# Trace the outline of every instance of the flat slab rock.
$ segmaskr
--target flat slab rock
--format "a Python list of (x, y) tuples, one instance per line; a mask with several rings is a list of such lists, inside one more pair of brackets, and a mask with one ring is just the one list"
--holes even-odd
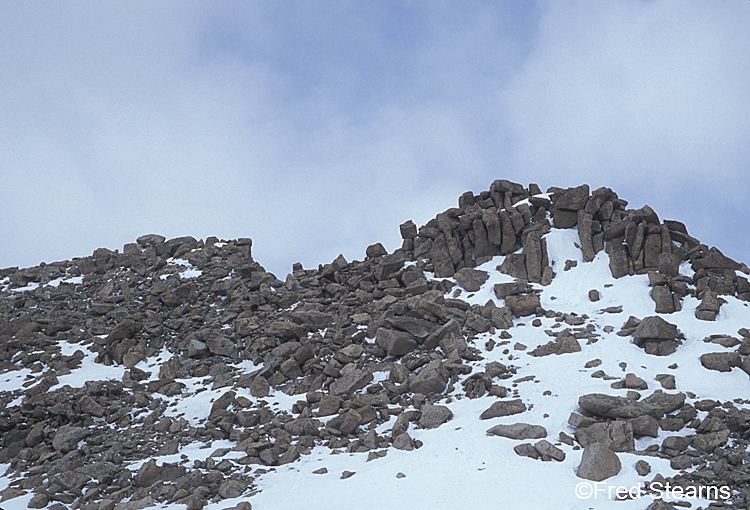
[(521, 399), (515, 399), (513, 400), (505, 401), (501, 400), (494, 402), (491, 407), (484, 411), (480, 416), (481, 419), (488, 419), (496, 417), (508, 416), (518, 414), (527, 411), (527, 406), (523, 403)]
[(548, 460), (552, 459), (561, 462), (565, 460), (566, 456), (564, 452), (548, 441), (543, 439), (533, 444), (529, 443), (523, 443), (514, 447), (515, 453), (520, 456), (527, 457), (537, 460), (539, 459)]
[(539, 439), (547, 437), (547, 431), (544, 426), (525, 423), (517, 423), (508, 425), (504, 424), (497, 425), (487, 430), (487, 435), (493, 435), (516, 440)]
[(678, 409), (684, 404), (686, 395), (684, 393), (670, 394), (658, 391), (648, 397), (637, 401), (622, 397), (603, 394), (588, 394), (580, 397), (578, 403), (581, 408), (596, 415), (613, 419), (634, 418), (645, 415), (652, 416), (657, 419)]

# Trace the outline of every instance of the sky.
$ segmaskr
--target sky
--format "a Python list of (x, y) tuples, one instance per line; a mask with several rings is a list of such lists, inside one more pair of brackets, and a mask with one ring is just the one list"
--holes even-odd
[(750, 263), (749, 208), (750, 162), (750, 1), (742, 0), (716, 2), (655, 0), (475, 1), (241, 1), (0, 2), (0, 267), (26, 266), (89, 255), (98, 247), (118, 249), (143, 234), (253, 239), (253, 257), (283, 280), (295, 261), (313, 269), (343, 253), (347, 260), (364, 259), (366, 246), (381, 241), (390, 252), (401, 246), (398, 225), (410, 219), (421, 225), (450, 206), (467, 190), (479, 193), (497, 179), (559, 187), (582, 185), (611, 187), (635, 209), (648, 203), (663, 219), (683, 220), (692, 236), (736, 259)]

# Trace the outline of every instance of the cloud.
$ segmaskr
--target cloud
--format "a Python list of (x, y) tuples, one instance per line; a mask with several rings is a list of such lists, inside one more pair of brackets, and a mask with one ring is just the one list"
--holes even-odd
[(748, 76), (747, 12), (739, 7), (684, 3), (678, 12), (669, 2), (515, 2), (450, 3), (269, 2), (133, 2), (109, 6), (93, 2), (51, 3), (45, 11), (18, 4), (3, 5), (0, 21), (0, 109), (0, 171), (5, 183), (0, 189), (0, 234), (7, 242), (0, 265), (27, 265), (85, 255), (102, 246), (115, 249), (145, 233), (254, 238), (254, 257), (282, 278), (295, 260), (313, 268), (338, 256), (363, 259), (366, 246), (380, 240), (390, 251), (400, 246), (398, 224), (410, 218), (421, 224), (452, 205), (464, 190), (482, 191), (497, 177), (550, 185), (609, 185), (627, 199), (648, 202), (663, 215), (686, 220), (692, 233), (724, 248), (737, 235), (715, 236), (719, 215), (746, 218), (740, 193), (724, 197), (726, 190), (748, 188), (745, 171), (748, 107), (743, 88)]
[(742, 238), (742, 222), (726, 221), (727, 217), (748, 220), (741, 194), (731, 191), (750, 187), (750, 177), (745, 164), (750, 153), (746, 140), (750, 134), (750, 100), (744, 89), (750, 78), (750, 38), (745, 27), (750, 18), (750, 5), (741, 2), (710, 5), (699, 2), (575, 2), (546, 2), (534, 49), (501, 95), (513, 141), (513, 165), (522, 171), (539, 171), (560, 182), (571, 185), (584, 182), (612, 187), (637, 207), (646, 201), (664, 214), (684, 219), (694, 234), (748, 260), (750, 246)]

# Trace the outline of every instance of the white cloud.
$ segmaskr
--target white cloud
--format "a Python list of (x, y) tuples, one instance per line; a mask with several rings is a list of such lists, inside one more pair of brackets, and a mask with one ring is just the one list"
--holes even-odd
[[(689, 226), (711, 224), (716, 212), (689, 202), (717, 200), (722, 189), (746, 188), (748, 102), (743, 87), (749, 81), (747, 15), (741, 7), (665, 2), (528, 2), (513, 3), (435, 4), (322, 4), (304, 9), (297, 3), (206, 4), (197, 2), (102, 4), (92, 2), (52, 3), (44, 10), (9, 3), (0, 8), (0, 109), (0, 172), (4, 180), (0, 193), (0, 233), (9, 246), (0, 255), (0, 267), (85, 256), (101, 245), (116, 249), (144, 233), (253, 238), (255, 258), (282, 277), (298, 259), (307, 267), (328, 262), (342, 251), (348, 259), (364, 257), (365, 246), (381, 240), (391, 250), (399, 246), (398, 224), (410, 218), (421, 224), (448, 207), (468, 188), (478, 192), (498, 177), (549, 186), (588, 183), (613, 187), (624, 198), (648, 202), (664, 215), (685, 219)], [(722, 214), (735, 214), (744, 198), (736, 192)], [(676, 200), (677, 192), (688, 191), (691, 200)]]
[[(745, 90), (750, 80), (750, 37), (746, 29), (750, 16), (750, 4), (741, 2), (713, 4), (659, 0), (646, 2), (546, 2), (534, 50), (502, 95), (502, 104), (508, 109), (509, 126), (514, 136), (514, 166), (548, 174), (551, 182), (574, 185), (583, 182), (612, 187), (628, 200), (648, 202), (663, 214), (680, 217), (689, 225), (699, 225), (691, 231), (708, 242), (722, 241), (722, 248), (731, 252), (740, 232), (727, 225), (721, 212), (711, 210), (706, 203), (721, 201), (735, 215), (748, 216), (740, 195), (729, 190), (749, 188), (750, 176), (745, 165), (750, 152), (746, 141), (750, 134), (750, 100)], [(747, 259), (749, 246), (745, 244), (740, 253)], [(707, 222), (698, 218), (707, 213), (713, 217)]]

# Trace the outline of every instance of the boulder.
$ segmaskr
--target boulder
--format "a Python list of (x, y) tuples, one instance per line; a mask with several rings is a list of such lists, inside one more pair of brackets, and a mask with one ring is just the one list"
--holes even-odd
[(489, 274), (485, 271), (465, 267), (455, 273), (454, 277), (459, 284), (466, 290), (470, 292), (477, 292), (481, 287), (489, 278)]
[(446, 406), (427, 404), (422, 408), (420, 417), (418, 423), (421, 427), (430, 429), (436, 428), (453, 418), (453, 412)]
[(510, 309), (512, 313), (515, 317), (520, 317), (534, 315), (537, 309), (541, 307), (540, 299), (537, 294), (527, 294), (523, 295), (514, 295), (505, 297), (506, 304)]
[(503, 424), (497, 425), (487, 430), (487, 435), (493, 435), (517, 440), (538, 439), (545, 438), (547, 435), (547, 431), (544, 426), (524, 423), (516, 423), (509, 425)]
[(584, 448), (581, 462), (576, 473), (579, 478), (600, 482), (618, 474), (621, 468), (621, 463), (617, 455), (604, 444), (600, 443), (593, 443)]
[(730, 372), (735, 367), (739, 367), (742, 361), (740, 355), (735, 352), (717, 352), (713, 353), (707, 353), (700, 356), (700, 361), (704, 368), (722, 372)]
[(375, 342), (378, 346), (385, 350), (389, 356), (402, 356), (410, 352), (416, 348), (418, 344), (412, 335), (402, 331), (398, 331), (381, 327), (377, 330)]
[(448, 375), (447, 371), (440, 360), (434, 360), (421, 368), (418, 373), (410, 378), (409, 386), (409, 390), (414, 393), (421, 393), (424, 395), (430, 395), (442, 393), (445, 389), (448, 382)]
[(516, 399), (512, 400), (499, 400), (495, 402), (487, 409), (481, 413), (480, 418), (484, 420), (493, 418), (513, 415), (525, 412), (528, 409), (521, 399)]

